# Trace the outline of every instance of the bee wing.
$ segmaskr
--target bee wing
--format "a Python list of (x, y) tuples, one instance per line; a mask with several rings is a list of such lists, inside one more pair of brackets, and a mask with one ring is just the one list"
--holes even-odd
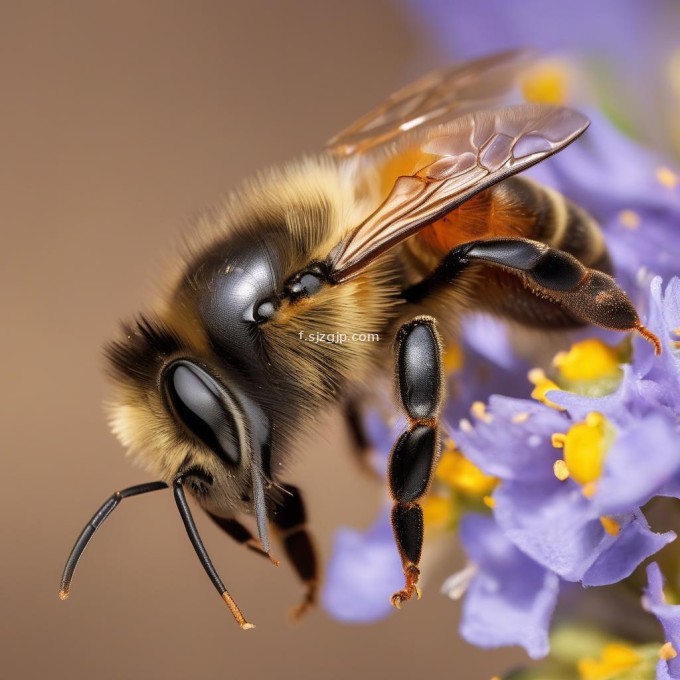
[(528, 104), (488, 111), (480, 111), (460, 117), (433, 135), (431, 130), (402, 150), (403, 156), (416, 159), (414, 173), (398, 177), (386, 199), (373, 213), (334, 248), (329, 257), (330, 278), (338, 282), (352, 277), (378, 256), (452, 210), (479, 192), (509, 176), (521, 171), (558, 151), (581, 135), (589, 125), (588, 119), (578, 112), (562, 107)]
[(340, 157), (364, 152), (392, 140), (405, 132), (424, 125), (441, 123), (472, 111), (499, 106), (513, 89), (518, 75), (530, 59), (533, 53), (528, 50), (514, 50), (486, 57), (449, 68), (431, 72), (390, 96), (385, 102), (365, 115), (331, 139), (326, 145), (329, 150)]

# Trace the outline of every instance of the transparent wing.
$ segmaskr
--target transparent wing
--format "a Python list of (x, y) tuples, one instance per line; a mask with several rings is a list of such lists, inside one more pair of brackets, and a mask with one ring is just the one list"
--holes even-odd
[(379, 255), (447, 213), (477, 193), (509, 176), (527, 168), (561, 149), (582, 134), (588, 126), (589, 120), (578, 112), (562, 107), (529, 104), (488, 111), (480, 111), (463, 116), (444, 126), (434, 136), (431, 131), (414, 140), (400, 152), (406, 156), (417, 158), (413, 174), (399, 176), (385, 201), (334, 249), (329, 258), (331, 277), (336, 281), (348, 280)]
[(368, 113), (326, 143), (330, 151), (341, 157), (363, 152), (390, 141), (402, 133), (427, 124), (438, 124), (475, 110), (492, 108), (501, 104), (515, 86), (518, 75), (531, 59), (532, 52), (525, 50), (516, 50), (497, 54), (449, 68), (431, 72), (390, 96), (385, 102)]

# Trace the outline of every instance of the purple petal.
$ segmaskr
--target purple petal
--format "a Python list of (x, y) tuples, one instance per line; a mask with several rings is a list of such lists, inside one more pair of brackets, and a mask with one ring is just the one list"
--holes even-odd
[(485, 648), (491, 648), (508, 645), (521, 645), (533, 659), (545, 656), (549, 650), (548, 628), (555, 607), (559, 590), (559, 579), (527, 557), (506, 539), (491, 517), (473, 514), (464, 516), (461, 525), (461, 538), (466, 551), (479, 569), (468, 590), (464, 601), (461, 634), (469, 643)]
[(648, 557), (656, 553), (667, 544), (677, 537), (672, 531), (661, 534), (653, 533), (640, 512), (635, 519), (624, 527), (614, 543), (600, 555), (584, 576), (582, 581), (584, 586), (600, 586), (616, 583), (630, 575), (638, 565)]
[[(648, 585), (643, 600), (643, 606), (657, 617), (663, 628), (666, 641), (670, 641), (675, 650), (680, 650), (680, 605), (668, 605), (663, 592), (663, 577), (657, 563), (652, 563), (647, 567)], [(662, 660), (657, 667), (658, 677), (667, 677), (677, 680), (680, 676), (680, 655), (666, 662)], [(664, 671), (668, 674), (663, 675)]]
[[(473, 430), (455, 430), (453, 436), (459, 447), (471, 461), (486, 473), (505, 480), (520, 479), (524, 481), (554, 479), (553, 464), (559, 453), (551, 444), (552, 433), (566, 431), (570, 423), (564, 415), (542, 404), (532, 401), (493, 396), (489, 402), (488, 413), (491, 417), (490, 422), (476, 422)], [(512, 421), (518, 416), (528, 414), (529, 418), (521, 423)]]
[(656, 680), (677, 680), (677, 675), (674, 679), (670, 672), (668, 662), (662, 659), (660, 659), (657, 665), (656, 670)]
[(593, 506), (600, 515), (612, 515), (628, 512), (635, 508), (643, 506), (680, 472), (680, 457), (677, 446), (678, 432), (662, 415), (653, 415), (635, 423), (633, 427), (618, 435), (607, 454), (603, 475), (597, 484), (597, 492), (593, 499)]
[(553, 477), (552, 481), (538, 485), (518, 482), (503, 482), (494, 494), (496, 519), (508, 538), (527, 555), (542, 565), (569, 581), (580, 581), (585, 573), (601, 553), (614, 542), (615, 538), (606, 533), (598, 517), (594, 514), (590, 503), (583, 495), (579, 486), (570, 480), (561, 483)]
[(358, 623), (369, 622), (385, 617), (394, 610), (390, 602), (391, 595), (403, 586), (403, 574), (401, 562), (395, 543), (389, 519), (389, 510), (385, 508), (370, 530), (364, 533), (355, 530), (341, 529), (336, 533), (333, 554), (328, 566), (326, 580), (322, 594), (323, 607), (335, 618), (345, 622)]

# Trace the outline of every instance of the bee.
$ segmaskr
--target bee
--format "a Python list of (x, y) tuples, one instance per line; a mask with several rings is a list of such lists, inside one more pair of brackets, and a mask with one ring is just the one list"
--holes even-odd
[[(564, 329), (592, 323), (606, 328), (639, 332), (659, 350), (659, 340), (643, 326), (630, 300), (614, 281), (606, 244), (594, 219), (557, 192), (516, 175), (574, 142), (589, 125), (580, 112), (556, 105), (505, 104), (528, 60), (525, 52), (515, 51), (487, 57), (430, 74), (401, 90), (331, 140), (322, 154), (261, 174), (200, 219), (195, 233), (154, 310), (127, 324), (106, 350), (113, 387), (111, 424), (121, 443), (160, 479), (116, 492), (96, 513), (76, 541), (64, 571), (59, 597), (66, 599), (78, 560), (98, 527), (123, 499), (171, 487), (189, 538), (209, 577), (243, 630), (252, 627), (223, 584), (201, 540), (187, 500), (187, 494), (234, 540), (271, 559), (270, 531), (278, 537), (305, 590), (298, 614), (315, 603), (320, 573), (300, 489), (285, 481), (285, 463), (322, 412), (342, 407), (357, 435), (360, 407), (380, 377), (394, 372), (395, 389), (408, 425), (392, 449), (388, 470), (394, 537), (403, 563), (404, 587), (391, 598), (395, 607), (417, 594), (423, 531), (422, 501), (440, 453), (440, 415), (445, 396), (442, 362), (443, 346), (455, 340), (466, 313), (482, 311), (533, 329)], [(309, 337), (356, 337), (371, 333), (382, 342), (308, 342)], [(255, 516), (256, 537), (240, 520), (245, 515)]]

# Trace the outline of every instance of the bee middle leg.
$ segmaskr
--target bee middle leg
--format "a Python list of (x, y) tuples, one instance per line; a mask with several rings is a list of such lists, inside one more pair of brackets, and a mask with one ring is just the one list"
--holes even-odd
[[(272, 518), (272, 523), (283, 546), (286, 555), (297, 575), (305, 586), (303, 601), (293, 609), (292, 614), (295, 619), (300, 617), (316, 604), (319, 580), (316, 552), (311, 537), (305, 528), (306, 520), (306, 513), (301, 493), (298, 488), (291, 485), (282, 485), (284, 499), (276, 509)], [(263, 550), (259, 541), (246, 526), (234, 518), (224, 518), (209, 512), (207, 513), (212, 520), (235, 541), (262, 556), (271, 559), (270, 555)]]
[(299, 578), (305, 586), (305, 591), (302, 602), (291, 611), (293, 619), (298, 619), (316, 604), (319, 582), (318, 563), (316, 553), (312, 539), (306, 528), (307, 517), (303, 499), (300, 490), (292, 485), (284, 484), (282, 488), (284, 493), (282, 502), (276, 509), (272, 520), (278, 537), (282, 542), (286, 556), (290, 562)]
[(433, 317), (420, 316), (403, 325), (397, 333), (396, 376), (399, 397), (408, 420), (408, 427), (395, 444), (389, 461), (388, 476), (390, 491), (394, 501), (392, 512), (392, 524), (396, 542), (402, 561), (405, 580), (404, 588), (393, 595), (391, 601), (396, 608), (415, 594), (420, 597), (418, 582), (420, 574), (419, 566), (423, 540), (423, 513), (419, 502), (427, 490), (440, 453), (439, 418), (444, 389), (442, 367), (442, 347)]
[(378, 480), (382, 481), (382, 476), (374, 464), (372, 458), (374, 451), (362, 417), (362, 405), (357, 398), (348, 400), (344, 408), (343, 415), (350, 440), (352, 454), (361, 471)]

